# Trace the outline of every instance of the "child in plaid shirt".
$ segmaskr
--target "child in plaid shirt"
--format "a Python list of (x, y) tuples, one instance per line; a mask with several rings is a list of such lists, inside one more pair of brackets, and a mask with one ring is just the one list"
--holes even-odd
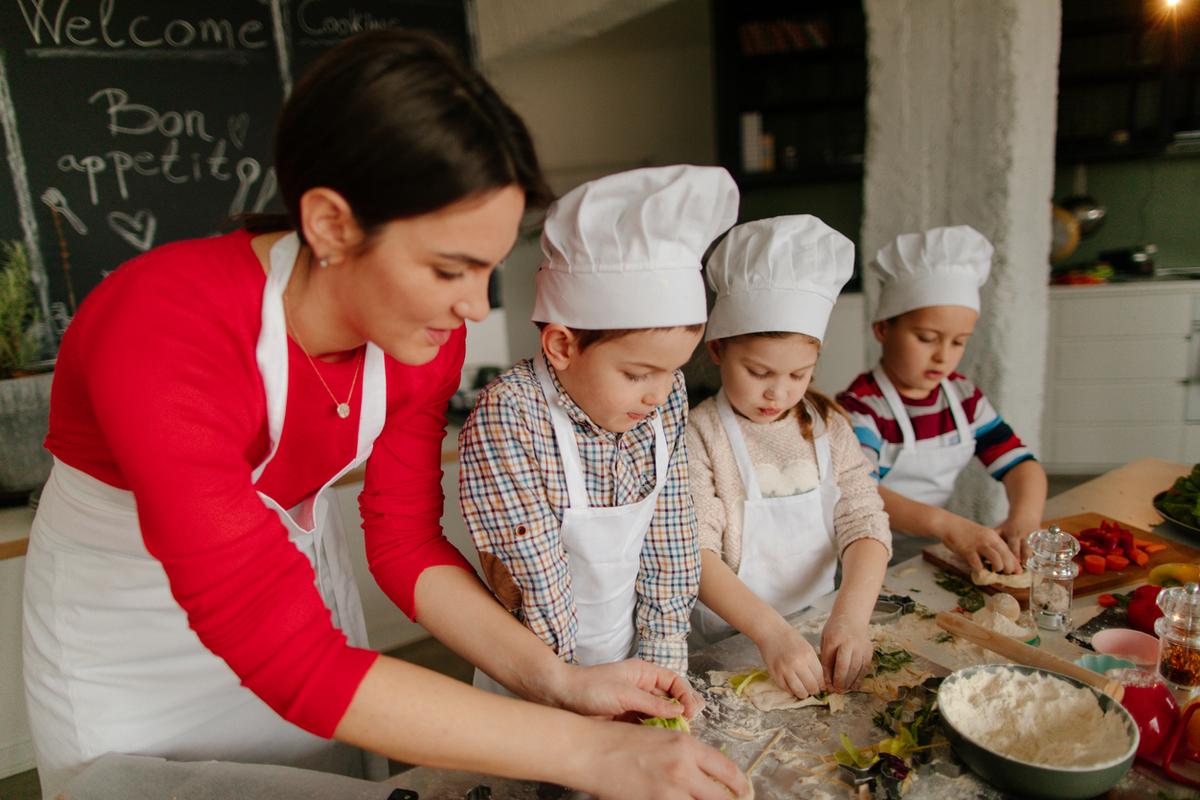
[[(685, 450), (687, 399), (681, 370), (699, 341), (707, 312), (700, 261), (709, 244), (735, 221), (738, 194), (730, 175), (717, 167), (674, 166), (634, 170), (586, 183), (561, 198), (550, 208), (541, 240), (545, 258), (538, 273), (533, 318), (541, 330), (542, 353), (511, 368), (483, 391), (460, 436), (460, 502), (488, 583), (497, 599), (568, 662), (594, 666), (634, 656), (685, 674), (689, 617), (697, 593), (700, 567)], [(477, 672), (476, 686), (497, 687)]]

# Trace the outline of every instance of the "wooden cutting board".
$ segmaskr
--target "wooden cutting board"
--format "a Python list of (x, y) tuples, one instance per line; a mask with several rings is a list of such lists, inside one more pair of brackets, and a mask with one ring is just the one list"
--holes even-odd
[[(1117, 522), (1132, 532), (1135, 538), (1165, 545), (1166, 549), (1151, 555), (1148, 564), (1140, 567), (1132, 563), (1121, 572), (1109, 571), (1102, 574), (1087, 573), (1082, 570), (1074, 583), (1074, 596), (1103, 592), (1120, 587), (1145, 583), (1150, 570), (1160, 564), (1175, 562), (1200, 562), (1200, 550), (1162, 537), (1117, 519), (1094, 513), (1081, 513), (1045, 521), (1043, 526), (1056, 525), (1065, 531), (1076, 534), (1087, 528), (1099, 527), (1101, 521)], [(970, 570), (966, 563), (942, 544), (924, 548), (923, 559), (942, 569), (962, 575), (970, 581)], [(1029, 589), (1017, 589), (1000, 586), (980, 586), (981, 590), (991, 593), (1008, 591), (1023, 604), (1028, 602)]]

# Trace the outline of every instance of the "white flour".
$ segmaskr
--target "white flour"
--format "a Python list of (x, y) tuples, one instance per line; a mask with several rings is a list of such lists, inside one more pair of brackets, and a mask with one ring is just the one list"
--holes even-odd
[(1047, 675), (1005, 671), (981, 671), (943, 688), (939, 695), (940, 712), (964, 735), (975, 742), (1003, 755), (1029, 763), (1053, 767), (1091, 767), (1114, 761), (1127, 753), (1131, 744), (1123, 719), (1118, 713), (1103, 713), (1094, 695), (1089, 691)]

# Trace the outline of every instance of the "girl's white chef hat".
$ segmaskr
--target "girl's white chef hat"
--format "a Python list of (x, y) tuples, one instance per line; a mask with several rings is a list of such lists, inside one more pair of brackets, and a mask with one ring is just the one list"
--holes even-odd
[(980, 308), (980, 289), (987, 280), (990, 270), (993, 247), (986, 237), (969, 225), (934, 228), (924, 232), (902, 234), (878, 252), (874, 261), (868, 265), (868, 271), (882, 281), (879, 302), (873, 316), (873, 321), (885, 320), (918, 308), (946, 305), (966, 306), (978, 312)]
[(819, 340), (823, 338), (836, 298), (853, 271), (854, 244), (848, 239), (812, 215), (791, 215), (749, 222), (733, 228), (710, 257), (706, 268), (709, 284), (717, 295), (706, 333), (706, 341), (743, 334), (774, 331), (803, 333)]
[(536, 294), (532, 320), (588, 330), (687, 326), (705, 322), (706, 301), (701, 270), (702, 257), (712, 241), (736, 221), (739, 192), (729, 173), (724, 168), (676, 165), (622, 172), (585, 183), (559, 198), (548, 211), (541, 239), (544, 259), (535, 277)]

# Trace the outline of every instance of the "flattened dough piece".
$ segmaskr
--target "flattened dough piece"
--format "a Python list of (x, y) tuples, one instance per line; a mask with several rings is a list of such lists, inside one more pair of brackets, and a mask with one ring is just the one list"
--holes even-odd
[[(846, 701), (843, 695), (830, 694), (823, 698), (812, 696), (801, 700), (789, 691), (777, 685), (772, 678), (768, 677), (748, 684), (740, 695), (748, 701), (758, 710), (764, 712), (786, 709), (795, 709), (813, 706), (828, 706), (831, 713), (838, 713), (845, 708)], [(728, 685), (729, 679), (739, 672), (710, 671), (708, 674), (711, 685)]]
[(1029, 588), (1031, 584), (1031, 574), (1027, 571), (1017, 574), (1000, 574), (989, 570), (985, 569), (973, 571), (971, 575), (973, 583), (982, 586), (990, 586), (997, 585), (1012, 588)]

